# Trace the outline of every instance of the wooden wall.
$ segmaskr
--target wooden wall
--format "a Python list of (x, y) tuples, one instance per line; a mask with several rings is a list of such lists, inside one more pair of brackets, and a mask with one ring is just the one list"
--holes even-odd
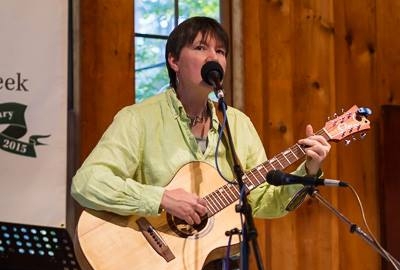
[[(380, 228), (380, 211), (378, 177), (380, 106), (384, 104), (400, 104), (400, 82), (400, 38), (396, 34), (400, 28), (400, 1), (364, 0), (247, 0), (242, 2), (243, 55), (246, 68), (244, 74), (244, 110), (253, 119), (270, 157), (289, 147), (304, 136), (306, 123), (311, 123), (317, 131), (322, 128), (328, 116), (354, 105), (370, 107), (374, 113), (370, 118), (372, 128), (365, 139), (346, 146), (341, 143), (333, 145), (330, 156), (323, 165), (326, 178), (337, 178), (351, 183), (357, 191), (364, 206), (369, 224), (375, 234), (379, 236)], [(81, 162), (97, 141), (117, 110), (133, 101), (133, 43), (133, 4), (131, 0), (116, 1), (108, 0), (97, 1), (81, 0), (79, 21), (79, 97), (75, 107), (78, 113), (80, 134), (78, 158)], [(257, 220), (259, 239), (265, 269), (352, 270), (380, 270), (380, 256), (357, 236), (349, 233), (349, 229), (323, 206), (314, 200), (308, 200), (302, 207), (283, 218), (272, 220)], [(349, 190), (323, 187), (320, 193), (356, 224), (363, 225), (355, 197)], [(251, 269), (256, 269), (254, 263)]]
[(79, 159), (82, 161), (89, 153), (109, 124), (117, 111), (125, 105), (131, 105), (134, 101), (133, 49), (133, 1), (129, 0), (114, 1), (110, 0), (81, 0), (80, 5), (79, 42), (80, 66), (79, 70), (80, 82), (79, 100), (80, 132), (81, 142)]
[[(399, 104), (400, 82), (396, 74), (400, 71), (399, 61), (400, 39), (394, 34), (400, 26), (400, 4), (395, 1), (364, 0), (360, 1), (332, 0), (274, 1), (251, 0), (243, 2), (243, 16), (245, 80), (245, 110), (253, 120), (265, 144), (270, 157), (277, 154), (304, 136), (304, 126), (310, 122), (316, 130), (321, 129), (328, 116), (354, 105), (370, 107), (374, 113), (370, 118), (372, 128), (365, 139), (346, 146), (341, 143), (333, 145), (330, 156), (324, 164), (325, 176), (350, 182), (358, 193), (364, 206), (369, 224), (375, 234), (379, 237), (380, 223), (378, 174), (380, 106), (384, 104)], [(380, 256), (358, 236), (349, 233), (349, 228), (315, 200), (310, 200), (300, 208), (281, 219), (258, 222), (267, 269), (380, 269)], [(320, 193), (351, 220), (365, 229), (355, 197), (348, 189), (320, 188)]]

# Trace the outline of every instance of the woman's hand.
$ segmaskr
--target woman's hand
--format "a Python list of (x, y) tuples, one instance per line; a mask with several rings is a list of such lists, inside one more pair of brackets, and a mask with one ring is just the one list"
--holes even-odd
[(307, 158), (306, 159), (306, 170), (309, 175), (316, 175), (321, 167), (321, 164), (328, 154), (330, 150), (331, 146), (328, 142), (323, 136), (314, 134), (313, 129), (311, 125), (306, 125), (306, 138), (299, 140), (298, 143), (305, 146), (304, 150), (305, 150)]
[(201, 224), (201, 217), (207, 214), (206, 202), (205, 200), (180, 188), (181, 189), (165, 190), (161, 202), (161, 207), (169, 213), (174, 216), (181, 219), (186, 221), (189, 225), (197, 224)]

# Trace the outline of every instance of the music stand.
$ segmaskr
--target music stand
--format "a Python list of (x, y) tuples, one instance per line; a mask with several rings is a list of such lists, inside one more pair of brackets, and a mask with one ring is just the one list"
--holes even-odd
[(4, 222), (0, 222), (0, 270), (81, 270), (75, 257), (72, 241), (66, 229), (62, 228), (39, 226)]

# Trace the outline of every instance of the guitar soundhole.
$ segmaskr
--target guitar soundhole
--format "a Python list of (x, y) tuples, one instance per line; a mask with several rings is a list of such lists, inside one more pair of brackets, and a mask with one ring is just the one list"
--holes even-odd
[(185, 238), (195, 235), (199, 234), (201, 230), (203, 230), (206, 226), (208, 221), (208, 217), (202, 218), (201, 224), (190, 225), (188, 224), (183, 220), (167, 213), (167, 221), (170, 228), (179, 236)]

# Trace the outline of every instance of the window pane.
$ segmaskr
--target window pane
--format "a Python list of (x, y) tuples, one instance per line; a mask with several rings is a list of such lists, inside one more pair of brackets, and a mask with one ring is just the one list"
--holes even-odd
[(174, 0), (135, 0), (135, 33), (140, 33), (160, 35), (164, 35), (168, 36), (174, 27)]
[(220, 13), (219, 4), (220, 0), (201, 0), (197, 1), (189, 0), (180, 0), (179, 3), (179, 22), (180, 22), (190, 17), (197, 16), (206, 16), (211, 17), (219, 21), (220, 19)]
[(169, 79), (167, 74), (167, 70), (165, 66), (164, 51), (166, 40), (136, 37), (135, 40), (135, 67), (136, 69), (135, 74), (136, 102), (139, 102), (157, 93), (169, 85)]

